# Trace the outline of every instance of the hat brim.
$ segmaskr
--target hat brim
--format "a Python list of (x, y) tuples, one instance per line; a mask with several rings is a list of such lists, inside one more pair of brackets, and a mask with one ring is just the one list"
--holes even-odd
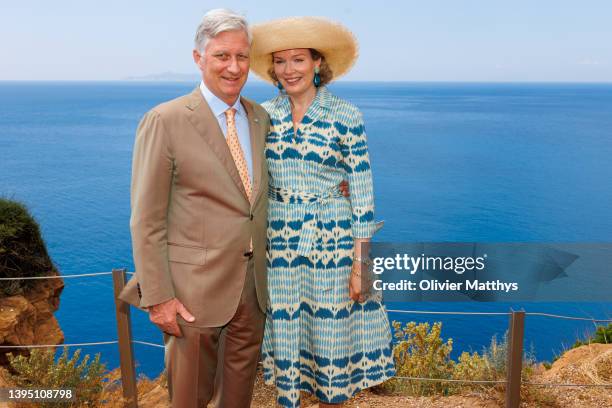
[(332, 72), (334, 80), (347, 73), (352, 67), (358, 58), (358, 46), (354, 35), (342, 25), (320, 17), (293, 17), (275, 20), (252, 26), (253, 40), (251, 50), (250, 67), (253, 72), (265, 81), (273, 82), (267, 71), (272, 65), (272, 53), (283, 50), (301, 48), (310, 48), (315, 49), (323, 55)]

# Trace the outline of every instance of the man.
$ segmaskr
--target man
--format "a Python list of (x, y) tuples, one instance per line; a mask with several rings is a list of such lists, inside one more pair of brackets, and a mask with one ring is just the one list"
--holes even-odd
[(159, 105), (145, 115), (138, 128), (134, 150), (131, 194), (132, 214), (130, 223), (136, 272), (120, 296), (121, 300), (149, 310), (150, 320), (164, 332), (169, 389), (173, 407), (202, 407), (209, 403), (214, 391), (218, 407), (250, 407), (267, 300), (265, 255), (268, 181), (264, 155), (265, 137), (269, 129), (269, 117), (260, 106), (240, 96), (249, 72), (250, 33), (244, 18), (227, 10), (216, 9), (207, 12), (197, 30), (193, 58), (202, 73), (202, 83), (192, 93)]

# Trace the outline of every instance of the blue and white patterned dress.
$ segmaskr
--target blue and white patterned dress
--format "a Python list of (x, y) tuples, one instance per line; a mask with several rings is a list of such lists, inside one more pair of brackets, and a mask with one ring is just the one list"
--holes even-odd
[[(263, 104), (270, 116), (271, 126), (267, 139), (266, 155), (270, 176), (268, 242), (268, 288), (270, 297), (262, 353), (265, 381), (277, 385), (279, 406), (299, 407), (300, 390), (314, 394), (321, 402), (341, 403), (360, 390), (380, 383), (394, 375), (389, 322), (384, 308), (379, 299), (373, 297), (362, 303), (351, 301), (348, 289), (352, 263), (354, 238), (370, 238), (375, 231), (372, 180), (362, 116), (355, 106), (331, 94), (325, 87), (321, 87), (294, 135), (289, 98), (280, 96)], [(350, 200), (341, 196), (337, 186), (345, 178), (350, 184)]]

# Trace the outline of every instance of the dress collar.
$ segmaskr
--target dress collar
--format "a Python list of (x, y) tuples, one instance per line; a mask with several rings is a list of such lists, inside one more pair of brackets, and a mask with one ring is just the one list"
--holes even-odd
[[(316, 94), (304, 117), (303, 122), (308, 122), (315, 121), (319, 118), (329, 109), (331, 94), (325, 86), (321, 86), (317, 90)], [(289, 96), (283, 93), (278, 98), (278, 102), (277, 107), (280, 111), (282, 118), (289, 120), (287, 117), (291, 115), (291, 106)]]

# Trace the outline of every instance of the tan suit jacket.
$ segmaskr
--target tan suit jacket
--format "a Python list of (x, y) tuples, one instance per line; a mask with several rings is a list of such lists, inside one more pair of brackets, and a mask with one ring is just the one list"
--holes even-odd
[(157, 106), (144, 116), (137, 131), (133, 160), (131, 194), (132, 213), (130, 223), (136, 272), (120, 295), (120, 299), (139, 307), (147, 307), (177, 297), (196, 318), (195, 322), (188, 323), (178, 317), (180, 324), (198, 327), (218, 327), (226, 324), (236, 311), (244, 284), (251, 239), (253, 244), (255, 282), (259, 306), (264, 313), (267, 302), (266, 273), (266, 244), (268, 175), (264, 153), (265, 138), (269, 129), (269, 119), (265, 110), (255, 103), (244, 98), (240, 99), (247, 112), (253, 155), (253, 204), (249, 203), (237, 169), (218, 123), (198, 87), (192, 93)]

